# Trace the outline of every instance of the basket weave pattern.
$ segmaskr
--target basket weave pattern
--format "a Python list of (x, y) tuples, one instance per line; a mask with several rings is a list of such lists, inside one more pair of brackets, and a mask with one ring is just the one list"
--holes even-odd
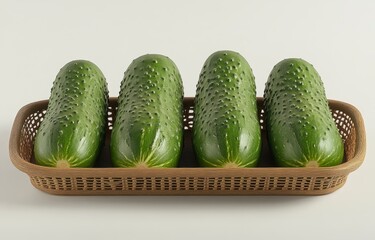
[(329, 101), (333, 117), (345, 144), (345, 162), (339, 166), (324, 168), (309, 169), (305, 168), (282, 168), (274, 166), (267, 142), (264, 123), (263, 99), (258, 97), (258, 105), (263, 141), (262, 157), (259, 167), (250, 169), (223, 169), (199, 168), (192, 149), (191, 136), (194, 115), (193, 106), (193, 98), (184, 98), (184, 148), (180, 166), (172, 169), (130, 169), (112, 168), (108, 148), (114, 118), (116, 117), (117, 99), (111, 97), (108, 111), (108, 126), (105, 146), (102, 155), (98, 158), (96, 166), (90, 169), (60, 169), (38, 166), (33, 163), (33, 143), (38, 128), (43, 120), (48, 102), (42, 101), (25, 106), (19, 113), (14, 124), (10, 143), (11, 157), (14, 164), (21, 170), (29, 174), (32, 184), (37, 188), (48, 193), (74, 195), (119, 195), (123, 194), (190, 195), (251, 195), (255, 194), (290, 195), (312, 195), (329, 193), (336, 190), (344, 184), (349, 173), (359, 167), (364, 157), (364, 146), (360, 148), (359, 144), (364, 144), (365, 140), (359, 133), (364, 135), (361, 116), (343, 103), (335, 101)]
[(321, 190), (338, 187), (345, 182), (347, 176), (317, 177), (121, 177), (67, 177), (63, 178), (57, 177), (41, 177), (35, 176), (31, 178), (32, 184), (38, 188), (42, 188), (51, 190), (68, 191), (162, 191), (254, 191), (302, 191)]

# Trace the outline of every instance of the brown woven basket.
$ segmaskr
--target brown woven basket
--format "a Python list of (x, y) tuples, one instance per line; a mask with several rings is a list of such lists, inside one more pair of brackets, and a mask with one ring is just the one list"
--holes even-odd
[(104, 149), (94, 168), (61, 169), (39, 166), (33, 163), (33, 143), (36, 132), (45, 114), (48, 102), (47, 100), (32, 103), (25, 106), (18, 112), (14, 122), (10, 138), (10, 158), (16, 167), (30, 176), (31, 182), (35, 187), (47, 193), (69, 195), (317, 195), (330, 193), (343, 186), (349, 173), (358, 168), (364, 160), (366, 143), (364, 124), (360, 113), (353, 105), (333, 100), (329, 101), (333, 117), (345, 143), (345, 162), (337, 166), (320, 168), (284, 168), (274, 166), (273, 160), (269, 150), (265, 133), (263, 115), (263, 99), (258, 97), (258, 105), (263, 141), (263, 146), (261, 160), (259, 166), (255, 168), (237, 169), (199, 168), (192, 149), (191, 131), (194, 117), (193, 110), (193, 98), (184, 98), (184, 147), (179, 167), (166, 169), (146, 169), (116, 168), (112, 167), (109, 154), (109, 143), (111, 131), (116, 112), (117, 98), (111, 98), (108, 113), (108, 129)]

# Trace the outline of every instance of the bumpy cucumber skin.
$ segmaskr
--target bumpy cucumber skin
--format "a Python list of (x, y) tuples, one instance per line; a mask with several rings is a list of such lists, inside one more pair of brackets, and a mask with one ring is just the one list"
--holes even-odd
[(195, 115), (193, 129), (193, 142), (196, 155), (201, 166), (206, 167), (253, 167), (257, 164), (261, 151), (261, 133), (256, 100), (256, 92), (254, 76), (252, 70), (247, 62), (239, 53), (231, 51), (219, 51), (212, 54), (206, 61), (202, 69), (197, 86), (194, 111)]
[(100, 69), (94, 64), (85, 60), (76, 60), (66, 64), (59, 72), (53, 85), (45, 118), (41, 124), (36, 135), (34, 147), (34, 151), (36, 163), (43, 166), (60, 167), (92, 167), (99, 154), (105, 133), (107, 121), (107, 116), (108, 94), (107, 83)]
[(344, 155), (344, 145), (336, 126), (331, 115), (322, 80), (313, 66), (309, 63), (301, 59), (296, 59), (292, 58), (283, 60), (276, 65), (270, 74), (265, 88), (264, 99), (266, 122), (269, 144), (274, 157), (279, 166), (290, 167), (303, 167), (308, 166), (313, 162), (312, 166), (333, 166), (341, 163)]
[(110, 148), (113, 165), (117, 167), (143, 167), (147, 168), (156, 167), (161, 168), (176, 167), (180, 158), (183, 138), (183, 120), (182, 116), (183, 106), (183, 87), (181, 77), (178, 69), (171, 59), (162, 55), (154, 54), (146, 54), (134, 60), (125, 72), (118, 99), (118, 110), (112, 133)]

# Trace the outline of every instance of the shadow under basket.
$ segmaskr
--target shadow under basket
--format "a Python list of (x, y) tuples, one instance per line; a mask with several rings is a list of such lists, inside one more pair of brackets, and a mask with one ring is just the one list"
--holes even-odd
[(66, 195), (318, 195), (330, 193), (343, 186), (349, 173), (357, 169), (364, 160), (366, 144), (364, 124), (360, 112), (352, 105), (339, 101), (329, 100), (329, 105), (334, 119), (345, 145), (345, 158), (342, 164), (331, 167), (309, 168), (288, 168), (275, 166), (268, 145), (265, 133), (263, 103), (263, 98), (257, 99), (260, 120), (262, 131), (262, 140), (263, 148), (259, 165), (255, 168), (235, 168), (231, 169), (217, 168), (205, 168), (199, 167), (195, 157), (192, 145), (192, 129), (194, 114), (193, 108), (194, 98), (184, 98), (184, 146), (179, 166), (175, 168), (154, 168), (150, 169), (118, 168), (112, 167), (109, 152), (110, 134), (116, 114), (117, 104), (117, 98), (111, 98), (108, 110), (108, 125), (105, 144), (102, 152), (93, 168), (81, 168), (61, 169), (36, 165), (33, 158), (33, 145), (36, 132), (44, 117), (48, 103), (46, 100), (31, 103), (20, 109), (15, 119), (11, 133), (9, 147), (11, 160), (16, 167), (30, 176), (31, 182), (36, 188), (48, 193)]

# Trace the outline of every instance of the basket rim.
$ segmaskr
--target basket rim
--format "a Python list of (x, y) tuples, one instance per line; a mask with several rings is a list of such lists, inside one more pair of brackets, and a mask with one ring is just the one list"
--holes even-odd
[[(358, 168), (364, 160), (366, 149), (366, 138), (364, 122), (361, 114), (359, 110), (351, 104), (337, 100), (328, 99), (331, 108), (342, 109), (351, 116), (356, 129), (356, 148), (353, 158), (339, 165), (330, 167), (312, 168), (271, 167), (239, 168), (233, 169), (193, 167), (187, 168), (159, 168), (147, 169), (125, 168), (80, 168), (60, 169), (36, 165), (27, 161), (20, 156), (18, 143), (20, 142), (20, 132), (25, 119), (41, 105), (48, 104), (48, 100), (42, 100), (30, 103), (22, 107), (18, 112), (14, 120), (9, 140), (9, 155), (13, 165), (21, 171), (31, 176), (72, 177), (146, 177), (162, 176), (171, 177), (182, 176), (180, 177), (199, 176), (205, 177), (224, 176), (232, 177), (251, 176), (257, 177), (266, 176), (284, 177), (295, 176), (320, 176), (347, 175)], [(185, 97), (184, 101), (193, 101), (195, 97)], [(110, 101), (117, 101), (117, 97), (110, 97)], [(257, 97), (257, 101), (263, 101), (263, 97)]]

